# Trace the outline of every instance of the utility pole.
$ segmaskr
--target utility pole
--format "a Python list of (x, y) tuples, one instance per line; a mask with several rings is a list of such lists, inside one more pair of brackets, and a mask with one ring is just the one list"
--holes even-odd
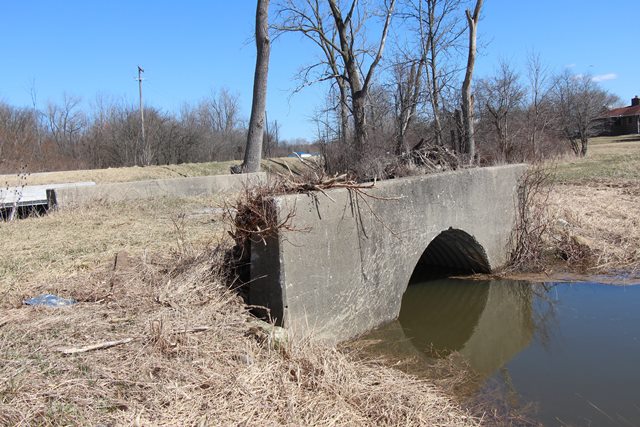
[(145, 128), (144, 119), (143, 103), (142, 88), (142, 74), (144, 71), (144, 69), (138, 65), (138, 78), (137, 78), (139, 85), (139, 99), (141, 123), (142, 143), (143, 149), (146, 148)]

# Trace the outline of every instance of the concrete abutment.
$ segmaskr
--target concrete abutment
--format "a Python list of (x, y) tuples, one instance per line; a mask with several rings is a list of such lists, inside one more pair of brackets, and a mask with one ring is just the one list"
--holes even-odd
[(334, 342), (352, 338), (398, 317), (404, 292), (416, 268), (444, 267), (462, 272), (490, 272), (504, 265), (508, 260), (510, 234), (515, 223), (519, 179), (526, 170), (525, 164), (472, 169), (379, 182), (365, 194), (347, 189), (333, 189), (324, 194), (296, 194), (276, 197), (271, 201), (280, 221), (294, 211), (290, 225), (265, 243), (252, 245), (249, 296), (250, 304), (268, 307), (272, 318), (295, 333), (309, 334), (316, 339)]

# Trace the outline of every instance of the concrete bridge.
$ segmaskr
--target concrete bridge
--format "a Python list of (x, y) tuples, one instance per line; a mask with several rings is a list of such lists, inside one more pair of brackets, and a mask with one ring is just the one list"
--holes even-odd
[(338, 341), (357, 336), (398, 317), (403, 295), (413, 274), (436, 268), (465, 273), (490, 272), (504, 265), (508, 258), (510, 237), (515, 221), (519, 179), (526, 169), (523, 164), (499, 167), (481, 168), (378, 182), (366, 195), (347, 189), (334, 189), (322, 194), (289, 195), (273, 198), (271, 206), (280, 222), (293, 212), (293, 217), (287, 230), (282, 230), (265, 243), (251, 243), (251, 281), (249, 287), (250, 304), (269, 308), (271, 318), (296, 333), (309, 334), (317, 340)]

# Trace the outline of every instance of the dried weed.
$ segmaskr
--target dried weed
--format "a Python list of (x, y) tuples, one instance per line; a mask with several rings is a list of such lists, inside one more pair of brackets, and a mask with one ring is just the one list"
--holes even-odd
[(592, 273), (604, 273), (620, 270), (635, 274), (640, 270), (640, 200), (635, 193), (638, 187), (636, 182), (623, 183), (615, 182), (588, 185), (558, 185), (553, 188), (550, 197), (550, 209), (556, 225), (554, 234), (550, 237), (551, 243), (556, 245), (565, 259), (571, 263), (577, 263)]
[[(194, 257), (166, 258), (151, 264), (140, 257), (131, 257), (126, 268), (118, 270), (109, 265), (96, 272), (54, 285), (34, 286), (28, 293), (56, 290), (79, 300), (79, 304), (63, 309), (19, 307), (6, 309), (0, 322), (0, 425), (383, 425), (478, 425), (478, 420), (468, 415), (433, 385), (379, 364), (358, 360), (333, 348), (317, 346), (306, 340), (291, 340), (279, 349), (255, 337), (255, 322), (240, 299), (225, 283), (224, 252), (229, 248), (222, 244)], [(58, 349), (78, 346), (133, 337), (130, 342), (114, 347), (64, 356)]]

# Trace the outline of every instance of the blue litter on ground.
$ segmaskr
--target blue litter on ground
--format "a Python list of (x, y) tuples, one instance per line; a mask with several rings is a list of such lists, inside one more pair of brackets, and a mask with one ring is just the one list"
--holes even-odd
[(49, 294), (44, 294), (39, 296), (38, 296), (25, 300), (23, 304), (35, 306), (60, 307), (69, 306), (75, 304), (77, 300), (63, 298), (55, 295)]

